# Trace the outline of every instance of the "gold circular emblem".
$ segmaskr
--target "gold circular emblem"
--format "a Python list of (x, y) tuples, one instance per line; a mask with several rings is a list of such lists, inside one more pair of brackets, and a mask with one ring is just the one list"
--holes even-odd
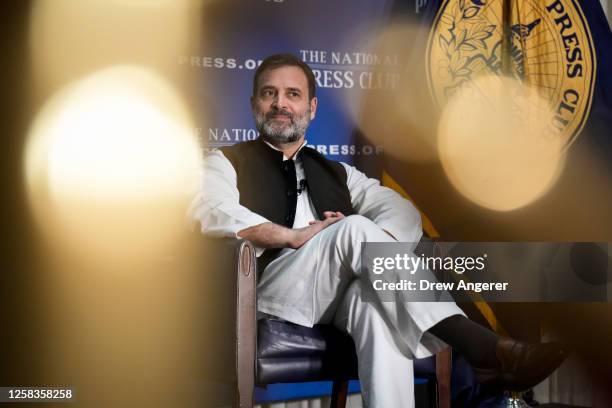
[(569, 145), (580, 132), (589, 113), (595, 79), (596, 63), (594, 48), (589, 28), (579, 4), (574, 0), (445, 0), (440, 7), (429, 36), (427, 56), (429, 87), (436, 104), (441, 108), (461, 87), (469, 86), (472, 80), (482, 75), (508, 75), (537, 90), (548, 103), (552, 112), (546, 132), (561, 138), (565, 146)]

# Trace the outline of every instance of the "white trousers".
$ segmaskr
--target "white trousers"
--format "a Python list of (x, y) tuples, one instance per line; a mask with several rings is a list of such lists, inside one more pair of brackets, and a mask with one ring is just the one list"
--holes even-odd
[[(284, 249), (280, 256), (267, 266), (258, 285), (258, 310), (297, 324), (311, 326), (317, 323), (332, 323), (349, 334), (354, 340), (358, 358), (358, 368), (364, 405), (371, 408), (414, 407), (413, 359), (429, 356), (446, 345), (426, 331), (441, 320), (451, 316), (464, 313), (453, 303), (389, 301), (385, 302), (379, 300), (366, 274), (361, 274), (361, 242), (395, 242), (388, 234), (367, 218), (354, 214), (326, 228), (297, 250)], [(418, 271), (424, 274), (432, 274), (428, 271)], [(364, 300), (366, 293), (368, 301)]]

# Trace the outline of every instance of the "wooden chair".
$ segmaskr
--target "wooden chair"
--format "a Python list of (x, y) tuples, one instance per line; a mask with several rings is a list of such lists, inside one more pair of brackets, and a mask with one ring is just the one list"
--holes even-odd
[[(205, 239), (201, 244), (208, 273), (205, 294), (218, 309), (208, 312), (206, 317), (207, 349), (216, 350), (208, 356), (209, 373), (214, 371), (217, 377), (234, 384), (235, 392), (234, 407), (251, 408), (254, 403), (254, 389), (256, 384), (261, 385), (286, 382), (333, 381), (331, 407), (345, 407), (349, 380), (357, 378), (356, 356), (352, 340), (349, 336), (332, 326), (319, 325), (309, 328), (278, 320), (263, 319), (258, 322), (256, 318), (256, 300), (257, 266), (254, 247), (248, 241), (229, 239)], [(450, 408), (451, 350), (446, 350), (427, 360), (415, 360), (415, 376), (428, 377), (431, 407)]]

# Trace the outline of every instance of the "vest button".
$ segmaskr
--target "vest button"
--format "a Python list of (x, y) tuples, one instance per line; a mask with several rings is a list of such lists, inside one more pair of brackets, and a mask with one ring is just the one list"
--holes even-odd
[(295, 193), (291, 190), (287, 190), (286, 195), (290, 197)]
[(288, 215), (285, 217), (285, 221), (287, 222), (290, 222), (291, 221), (291, 217), (292, 216)]

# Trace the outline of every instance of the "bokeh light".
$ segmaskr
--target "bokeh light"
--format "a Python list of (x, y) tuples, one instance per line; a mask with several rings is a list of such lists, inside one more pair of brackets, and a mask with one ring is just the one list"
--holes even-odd
[(32, 206), (45, 231), (51, 234), (54, 242), (78, 243), (79, 251), (93, 250), (117, 254), (152, 250), (172, 238), (170, 231), (180, 231), (182, 224), (179, 217), (197, 184), (200, 150), (192, 130), (193, 126), (180, 97), (164, 79), (149, 69), (135, 66), (115, 66), (95, 73), (59, 91), (42, 109), (32, 127), (26, 153), (26, 172)]
[(481, 206), (498, 211), (508, 211), (528, 205), (546, 193), (557, 179), (562, 169), (564, 140), (551, 129), (551, 119), (554, 115), (549, 105), (533, 87), (513, 79), (493, 75), (479, 77), (463, 85), (448, 102), (443, 111), (438, 130), (438, 148), (441, 162), (447, 176), (455, 188), (468, 199)]

